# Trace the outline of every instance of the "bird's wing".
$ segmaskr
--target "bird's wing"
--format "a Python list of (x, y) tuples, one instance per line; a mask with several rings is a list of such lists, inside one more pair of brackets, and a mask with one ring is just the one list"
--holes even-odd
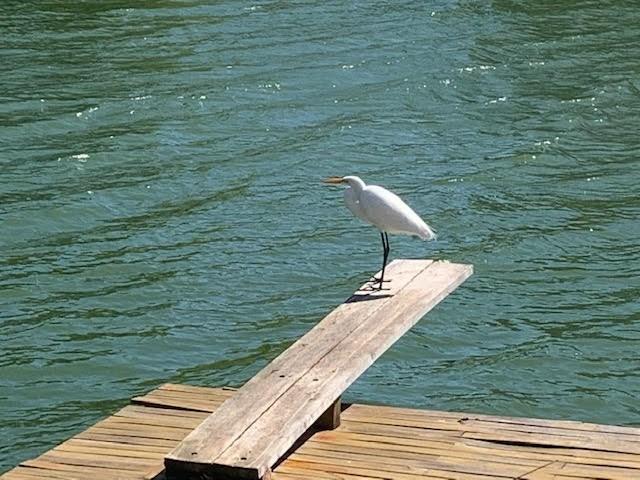
[(425, 240), (435, 238), (435, 234), (427, 224), (399, 197), (381, 186), (371, 185), (364, 188), (360, 195), (359, 204), (367, 220), (381, 230), (390, 233), (400, 233), (419, 236)]

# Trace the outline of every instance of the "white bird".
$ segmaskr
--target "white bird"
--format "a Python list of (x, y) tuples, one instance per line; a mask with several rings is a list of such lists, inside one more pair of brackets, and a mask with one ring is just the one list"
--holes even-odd
[(323, 183), (334, 184), (349, 184), (344, 193), (344, 199), (347, 207), (355, 216), (376, 227), (380, 231), (383, 247), (383, 259), (382, 270), (380, 279), (374, 279), (381, 290), (383, 285), (385, 269), (390, 249), (389, 244), (388, 234), (398, 234), (415, 235), (424, 240), (431, 240), (436, 238), (436, 234), (402, 199), (392, 192), (380, 186), (374, 185), (366, 185), (362, 179), (356, 176), (347, 176), (343, 177), (336, 176), (325, 179)]

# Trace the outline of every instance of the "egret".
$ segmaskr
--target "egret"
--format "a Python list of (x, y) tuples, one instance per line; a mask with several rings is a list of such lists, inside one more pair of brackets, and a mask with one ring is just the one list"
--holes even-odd
[(359, 176), (332, 176), (323, 181), (328, 184), (349, 184), (343, 193), (346, 206), (355, 216), (377, 228), (380, 232), (383, 249), (383, 259), (380, 279), (374, 278), (375, 283), (379, 283), (379, 289), (382, 290), (385, 270), (390, 250), (388, 234), (401, 234), (417, 236), (424, 240), (431, 240), (436, 238), (436, 234), (420, 217), (416, 212), (394, 193), (380, 186), (374, 185), (367, 185)]

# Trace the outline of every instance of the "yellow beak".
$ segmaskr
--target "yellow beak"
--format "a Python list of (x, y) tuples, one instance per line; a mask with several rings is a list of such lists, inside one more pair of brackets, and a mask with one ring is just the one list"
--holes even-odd
[(332, 176), (323, 180), (323, 183), (330, 184), (338, 184), (345, 183), (345, 181), (343, 177), (337, 176)]

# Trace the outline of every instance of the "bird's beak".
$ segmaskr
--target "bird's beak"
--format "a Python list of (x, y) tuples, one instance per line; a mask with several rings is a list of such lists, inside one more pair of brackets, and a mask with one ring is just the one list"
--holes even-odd
[(323, 183), (330, 184), (338, 184), (345, 183), (345, 181), (343, 177), (337, 176), (332, 176), (323, 180)]

